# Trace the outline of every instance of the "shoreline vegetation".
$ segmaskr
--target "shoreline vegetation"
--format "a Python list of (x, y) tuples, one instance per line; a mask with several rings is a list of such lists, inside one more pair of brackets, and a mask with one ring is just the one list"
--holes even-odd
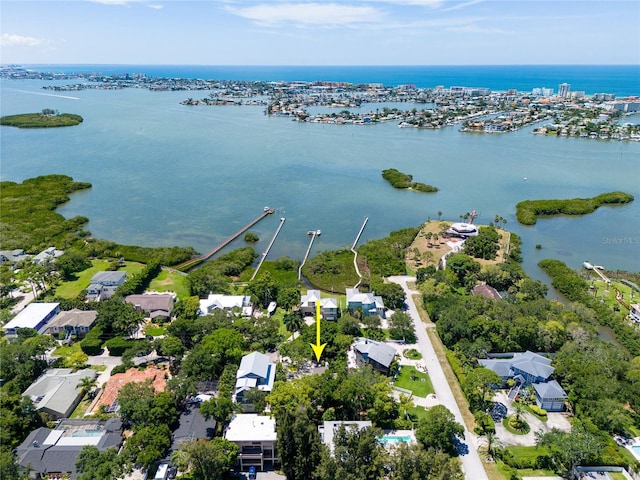
[(620, 191), (616, 191), (602, 194), (591, 198), (577, 198), (561, 200), (557, 199), (551, 200), (530, 200), (519, 202), (516, 206), (516, 218), (519, 223), (525, 225), (534, 225), (537, 221), (537, 217), (541, 215), (547, 216), (562, 215), (583, 215), (591, 213), (603, 205), (620, 205), (632, 202), (635, 198), (631, 195)]
[(414, 182), (412, 175), (401, 172), (396, 169), (392, 168), (390, 169), (382, 170), (382, 177), (395, 188), (400, 189), (407, 189), (418, 192), (427, 193), (433, 193), (438, 191), (438, 188), (421, 182)]
[(27, 113), (0, 117), (0, 125), (10, 126), (20, 128), (50, 128), (57, 127), (76, 126), (83, 122), (83, 117), (77, 114), (63, 113), (60, 114), (48, 109), (44, 109), (41, 113)]

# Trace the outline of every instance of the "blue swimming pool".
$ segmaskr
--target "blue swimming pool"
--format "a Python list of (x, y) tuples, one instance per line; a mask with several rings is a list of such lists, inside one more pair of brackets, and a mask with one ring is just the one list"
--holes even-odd
[(390, 444), (396, 444), (402, 442), (406, 443), (410, 443), (412, 440), (411, 436), (405, 435), (385, 435), (379, 439), (381, 443), (385, 445)]

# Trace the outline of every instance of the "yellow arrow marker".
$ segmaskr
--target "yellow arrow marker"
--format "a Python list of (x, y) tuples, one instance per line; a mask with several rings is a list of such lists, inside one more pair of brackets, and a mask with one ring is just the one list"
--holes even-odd
[(320, 307), (320, 303), (318, 300), (316, 303), (316, 331), (317, 333), (316, 344), (310, 344), (316, 356), (318, 363), (322, 353), (326, 345), (327, 344), (320, 344), (321, 320)]

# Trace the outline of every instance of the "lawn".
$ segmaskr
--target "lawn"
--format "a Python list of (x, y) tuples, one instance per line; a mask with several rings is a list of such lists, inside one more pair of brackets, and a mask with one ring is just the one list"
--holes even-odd
[(79, 353), (83, 351), (81, 351), (79, 341), (70, 346), (61, 346), (55, 349), (53, 353), (54, 356), (59, 356), (63, 358), (66, 358), (75, 353)]
[[(407, 415), (408, 413), (411, 417), (415, 417), (418, 421), (426, 415), (426, 408), (421, 406), (415, 406), (407, 410)], [(400, 412), (402, 416), (404, 412)]]
[(406, 358), (414, 360), (418, 360), (422, 359), (422, 356), (420, 352), (415, 349), (404, 350), (403, 354)]
[[(112, 262), (104, 260), (91, 260), (92, 267), (75, 274), (76, 280), (63, 282), (56, 288), (56, 296), (69, 299), (75, 298), (85, 289), (90, 285), (91, 278), (100, 271), (106, 270)], [(128, 276), (130, 276), (141, 271), (145, 265), (134, 262), (126, 262), (125, 265), (120, 267), (118, 271), (126, 271)]]
[(150, 335), (155, 337), (160, 336), (165, 334), (166, 332), (165, 328), (151, 324), (144, 328), (144, 331), (145, 335)]
[(151, 281), (149, 286), (149, 290), (160, 292), (174, 292), (179, 299), (183, 299), (190, 296), (190, 292), (186, 276), (181, 274), (176, 273), (165, 270), (161, 270), (158, 276)]
[(400, 369), (400, 372), (394, 384), (394, 386), (407, 389), (413, 392), (414, 396), (425, 397), (431, 393), (435, 393), (428, 375), (415, 369), (415, 367), (403, 365)]

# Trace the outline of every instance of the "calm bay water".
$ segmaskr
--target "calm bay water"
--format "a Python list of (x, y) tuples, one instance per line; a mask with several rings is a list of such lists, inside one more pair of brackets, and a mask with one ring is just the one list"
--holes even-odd
[[(63, 173), (94, 185), (91, 190), (74, 194), (71, 201), (59, 210), (64, 216), (85, 215), (91, 219), (88, 228), (95, 236), (126, 244), (155, 245), (191, 245), (204, 253), (259, 214), (266, 204), (278, 211), (252, 228), (261, 238), (256, 251), (266, 248), (281, 216), (287, 219), (269, 258), (286, 255), (300, 260), (308, 244), (307, 230), (322, 229), (311, 252), (350, 246), (365, 217), (370, 217), (361, 241), (383, 237), (393, 230), (417, 225), (441, 211), (443, 219), (456, 220), (467, 211), (478, 210), (478, 223), (489, 223), (496, 213), (508, 219), (507, 227), (522, 236), (525, 268), (534, 278), (542, 278), (535, 264), (541, 258), (558, 258), (577, 269), (585, 259), (612, 269), (640, 270), (640, 143), (535, 137), (530, 128), (504, 135), (462, 134), (456, 126), (434, 131), (397, 128), (395, 124), (352, 126), (305, 124), (265, 116), (262, 107), (186, 107), (178, 103), (188, 96), (205, 97), (207, 92), (150, 92), (141, 90), (63, 92), (61, 96), (50, 96), (39, 81), (3, 81), (1, 85), (2, 115), (52, 108), (82, 115), (86, 121), (78, 127), (47, 130), (22, 130), (4, 127), (1, 131), (1, 179), (18, 181), (42, 174)], [(613, 208), (604, 207), (585, 217), (541, 219), (533, 228), (517, 225), (514, 216), (516, 202), (527, 199), (584, 197), (622, 189), (638, 199), (630, 205)], [(415, 179), (441, 188), (435, 195), (393, 190), (381, 177), (381, 170), (392, 167), (413, 174)], [(454, 84), (486, 85), (471, 80)], [(604, 85), (596, 91), (614, 91)], [(240, 239), (232, 247), (244, 245)]]

